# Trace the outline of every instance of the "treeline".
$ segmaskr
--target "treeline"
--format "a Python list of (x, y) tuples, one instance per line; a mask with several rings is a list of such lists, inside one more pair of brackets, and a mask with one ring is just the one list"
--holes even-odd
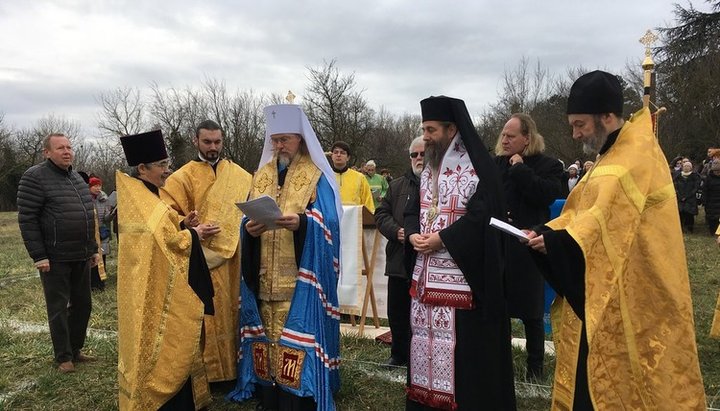
[[(123, 87), (103, 92), (97, 96), (99, 137), (90, 139), (81, 135), (79, 125), (62, 117), (48, 116), (23, 129), (14, 129), (8, 126), (0, 112), (0, 210), (14, 210), (17, 184), (25, 169), (42, 160), (41, 139), (51, 132), (61, 132), (71, 137), (76, 153), (75, 168), (95, 174), (103, 179), (105, 191), (112, 191), (114, 170), (125, 168), (118, 137), (154, 129), (163, 129), (174, 167), (178, 167), (196, 155), (191, 142), (196, 125), (202, 120), (213, 119), (226, 130), (224, 155), (253, 172), (261, 155), (265, 131), (262, 107), (285, 102), (285, 94), (260, 94), (250, 90), (228, 90), (224, 81), (208, 77), (198, 85), (182, 88), (162, 87), (155, 82), (146, 93), (137, 88)], [(654, 48), (657, 78), (656, 105), (668, 108), (660, 119), (658, 133), (661, 145), (669, 158), (682, 154), (696, 160), (702, 159), (707, 148), (720, 144), (720, 0), (714, 0), (710, 13), (676, 5), (677, 26), (660, 29), (660, 46)], [(395, 176), (401, 173), (408, 167), (407, 144), (420, 133), (419, 103), (417, 113), (401, 114), (390, 113), (383, 108), (370, 107), (352, 73), (342, 73), (334, 59), (319, 66), (307, 68), (307, 87), (299, 93), (302, 104), (323, 146), (328, 149), (334, 140), (343, 140), (350, 144), (356, 165), (373, 158), (380, 168), (389, 168)], [(514, 68), (505, 69), (497, 99), (475, 118), (476, 127), (491, 151), (502, 127), (513, 112), (525, 112), (532, 115), (546, 140), (547, 154), (568, 162), (584, 158), (580, 144), (572, 142), (565, 112), (567, 96), (573, 80), (590, 69), (579, 66), (566, 69), (564, 73), (552, 73), (541, 62), (522, 57)], [(629, 115), (641, 107), (642, 73), (639, 58), (619, 74), (625, 89), (625, 114)], [(455, 97), (469, 99), (472, 93)]]

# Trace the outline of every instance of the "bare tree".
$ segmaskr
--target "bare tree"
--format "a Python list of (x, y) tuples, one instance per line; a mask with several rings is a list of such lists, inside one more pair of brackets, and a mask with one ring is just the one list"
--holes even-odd
[(374, 126), (367, 139), (367, 143), (357, 154), (353, 152), (354, 162), (358, 164), (365, 160), (374, 159), (380, 168), (387, 168), (395, 175), (402, 174), (409, 166), (408, 147), (411, 141), (420, 134), (421, 117), (416, 115), (405, 114), (400, 116), (393, 115), (381, 106), (374, 118)]
[(505, 71), (502, 81), (503, 86), (498, 98), (498, 102), (492, 105), (481, 114), (478, 126), (478, 131), (488, 148), (492, 151), (505, 123), (513, 113), (524, 112), (532, 116), (545, 140), (547, 154), (567, 162), (584, 157), (581, 146), (573, 143), (570, 139), (566, 113), (567, 98), (572, 84), (576, 78), (588, 71), (580, 67), (568, 68), (564, 76), (553, 75), (538, 61), (532, 70), (528, 58), (522, 57), (515, 69)]
[(199, 102), (191, 90), (180, 91), (174, 88), (170, 88), (166, 90), (161, 89), (157, 83), (151, 84), (152, 98), (149, 111), (154, 121), (155, 128), (159, 128), (163, 131), (171, 157), (179, 164), (183, 164), (191, 159), (193, 155), (189, 134), (193, 127), (189, 123), (190, 113), (198, 113), (187, 102)]
[(128, 169), (123, 152), (114, 139), (99, 139), (86, 144), (88, 154), (87, 163), (84, 169), (87, 172), (101, 178), (103, 182), (103, 190), (109, 193), (115, 190), (115, 170), (124, 170)]
[(532, 111), (539, 102), (546, 99), (552, 93), (552, 77), (546, 67), (542, 66), (538, 59), (535, 65), (531, 70), (530, 63), (530, 59), (523, 56), (514, 69), (510, 70), (505, 70), (503, 76), (503, 90), (499, 103), (509, 114), (521, 112), (528, 113)]
[(101, 107), (101, 111), (98, 117), (97, 127), (105, 134), (109, 134), (117, 137), (139, 133), (143, 131), (145, 122), (145, 106), (142, 100), (140, 91), (136, 88), (124, 87), (105, 92), (98, 95), (97, 100)]
[(310, 120), (323, 147), (329, 147), (333, 141), (341, 140), (345, 141), (356, 150), (360, 149), (365, 145), (367, 138), (373, 126), (373, 111), (362, 96), (363, 91), (356, 90), (355, 74), (342, 75), (336, 65), (336, 61), (332, 60), (319, 67), (308, 67), (308, 77), (310, 84), (306, 89), (303, 106)]
[(13, 143), (20, 157), (20, 161), (28, 167), (43, 160), (43, 152), (42, 142), (45, 137), (52, 133), (61, 133), (67, 136), (75, 147), (82, 143), (83, 139), (80, 133), (80, 127), (78, 123), (65, 118), (51, 115), (39, 119), (32, 127), (19, 130), (14, 134)]
[(251, 91), (237, 93), (230, 101), (228, 114), (223, 127), (226, 133), (225, 155), (247, 170), (254, 170), (258, 163), (261, 155), (264, 141), (265, 121), (262, 110), (266, 103), (264, 98), (257, 96)]

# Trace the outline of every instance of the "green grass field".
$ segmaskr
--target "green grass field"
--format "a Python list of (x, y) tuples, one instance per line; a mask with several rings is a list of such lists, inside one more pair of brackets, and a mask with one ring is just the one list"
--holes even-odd
[[(79, 365), (76, 374), (62, 375), (55, 370), (49, 334), (36, 326), (46, 326), (47, 317), (40, 282), (20, 238), (16, 213), (0, 213), (0, 302), (0, 379), (0, 410), (117, 410), (117, 373), (115, 275), (115, 246), (108, 260), (109, 277), (105, 292), (93, 293), (93, 311), (85, 350), (100, 358), (97, 362)], [(404, 410), (404, 369), (390, 370), (381, 365), (389, 355), (389, 347), (368, 339), (343, 337), (341, 344), (343, 362), (341, 369), (342, 387), (336, 398), (339, 410)], [(720, 261), (720, 251), (711, 236), (707, 235), (705, 227), (698, 225), (696, 234), (685, 237), (693, 296), (698, 346), (709, 406), (720, 405), (716, 397), (720, 392), (720, 343), (707, 337), (720, 285), (715, 273)], [(518, 387), (518, 408), (522, 410), (549, 409), (548, 388), (527, 386), (520, 381)], [(255, 403), (238, 404), (226, 402), (223, 398), (227, 390), (216, 386), (213, 390), (214, 400), (211, 410), (253, 410)], [(524, 375), (525, 353), (515, 348), (514, 353), (517, 379)], [(552, 385), (553, 359), (549, 356), (546, 360), (548, 377), (540, 385)], [(521, 337), (522, 327), (514, 322), (513, 335)]]

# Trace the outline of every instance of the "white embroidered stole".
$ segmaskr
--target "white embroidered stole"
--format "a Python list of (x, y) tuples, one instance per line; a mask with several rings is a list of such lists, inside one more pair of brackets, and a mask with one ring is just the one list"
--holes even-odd
[[(473, 307), (472, 292), (463, 274), (446, 249), (428, 255), (418, 254), (413, 273), (411, 310), (410, 385), (408, 393), (410, 399), (435, 408), (454, 410), (457, 406), (455, 399), (455, 353), (456, 339), (455, 324), (456, 308), (469, 309)], [(437, 203), (433, 202), (433, 177), (431, 167), (426, 167), (421, 175), (420, 192), (420, 223), (421, 233), (430, 233), (440, 231), (456, 221), (465, 214), (467, 203), (475, 191), (479, 180), (458, 132), (447, 151), (440, 167), (437, 188)], [(439, 209), (433, 219), (431, 208), (436, 204)]]
[[(420, 229), (422, 234), (441, 231), (465, 215), (467, 202), (475, 192), (479, 180), (464, 145), (458, 133), (451, 143), (442, 161), (437, 178), (437, 202), (433, 198), (433, 170), (427, 166), (421, 174), (420, 189)], [(473, 307), (472, 292), (464, 276), (446, 248), (430, 254), (418, 254), (413, 272), (413, 288), (422, 304), (441, 305), (469, 309)], [(431, 210), (437, 204), (437, 211)]]

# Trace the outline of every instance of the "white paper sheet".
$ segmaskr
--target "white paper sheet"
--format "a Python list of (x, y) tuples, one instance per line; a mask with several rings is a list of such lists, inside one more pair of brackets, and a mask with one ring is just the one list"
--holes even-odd
[(265, 225), (270, 230), (274, 230), (278, 228), (275, 224), (275, 220), (282, 217), (282, 213), (277, 204), (270, 196), (264, 195), (243, 203), (236, 203), (236, 206), (249, 218), (254, 221)]
[(509, 224), (495, 218), (491, 217), (489, 225), (506, 233), (518, 238), (522, 242), (526, 242), (530, 240), (525, 233), (519, 229)]

